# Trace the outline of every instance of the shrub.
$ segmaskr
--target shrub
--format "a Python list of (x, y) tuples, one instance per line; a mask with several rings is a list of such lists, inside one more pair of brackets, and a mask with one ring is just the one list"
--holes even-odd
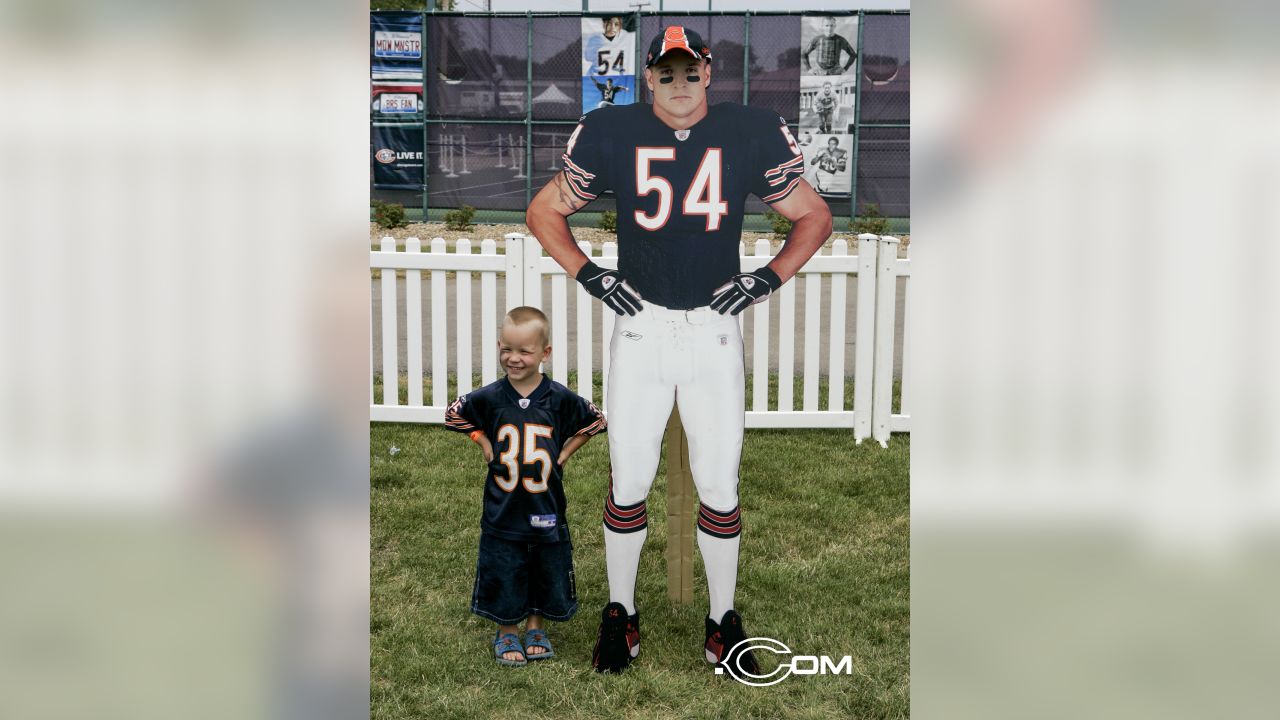
[(462, 205), (460, 208), (446, 212), (444, 217), (447, 229), (458, 231), (465, 231), (473, 229), (474, 225), (472, 219), (476, 211), (474, 207), (467, 205)]
[(849, 227), (855, 234), (870, 233), (878, 235), (886, 235), (889, 230), (889, 220), (882, 216), (877, 203), (864, 203), (863, 208), (863, 214), (855, 218), (849, 222)]
[(401, 204), (383, 202), (375, 200), (370, 203), (373, 209), (373, 220), (380, 227), (386, 229), (397, 228), (407, 226), (404, 208)]
[(790, 231), (793, 223), (787, 218), (781, 214), (775, 211), (770, 210), (765, 213), (766, 219), (770, 222), (775, 237), (782, 238), (786, 238)]
[(616, 226), (617, 218), (616, 211), (607, 210), (602, 212), (598, 225), (599, 229), (616, 234)]

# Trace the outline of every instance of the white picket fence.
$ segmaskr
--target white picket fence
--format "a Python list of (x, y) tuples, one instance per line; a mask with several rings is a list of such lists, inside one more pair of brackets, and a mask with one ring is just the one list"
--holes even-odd
[[(383, 238), (380, 250), (370, 252), (370, 269), (381, 269), (381, 374), (388, 379), (408, 376), (407, 404), (399, 404), (398, 393), (388, 392), (376, 403), (372, 371), (370, 384), (370, 418), (374, 421), (442, 423), (450, 399), (447, 385), (450, 354), (460, 394), (472, 390), (473, 345), (479, 345), (481, 384), (498, 378), (496, 343), (498, 322), (510, 307), (526, 305), (542, 308), (552, 320), (551, 378), (567, 379), (571, 358), (578, 376), (574, 390), (605, 408), (608, 391), (608, 343), (616, 316), (594, 300), (529, 236), (513, 233), (505, 236), (503, 255), (494, 239), (481, 240), (478, 255), (471, 240), (457, 240), (452, 253), (444, 239), (434, 238), (425, 253), (418, 238), (407, 239), (401, 252), (393, 238)], [(910, 260), (898, 258), (899, 241), (891, 236), (858, 235), (857, 255), (849, 255), (846, 240), (838, 239), (807, 262), (798, 275), (767, 301), (751, 307), (738, 317), (752, 328), (751, 392), (745, 420), (748, 428), (843, 428), (852, 430), (856, 442), (870, 436), (886, 446), (891, 432), (910, 432), (908, 338), (902, 337), (901, 405), (896, 413), (891, 408), (899, 278), (904, 278), (903, 328), (910, 299)], [(845, 408), (846, 293), (851, 275), (855, 280), (853, 407)], [(423, 272), (430, 273), (431, 399), (423, 399)], [(803, 294), (803, 359), (800, 409), (794, 405), (796, 295)], [(404, 271), (406, 367), (399, 367), (398, 270)], [(740, 248), (742, 269), (758, 269), (771, 259), (769, 240), (761, 238), (750, 255)], [(819, 408), (820, 338), (828, 337), (827, 404)], [(777, 406), (768, 407), (769, 356), (776, 344), (778, 360)], [(604, 268), (617, 268), (617, 243), (607, 242), (593, 259)], [(447, 275), (456, 272), (452, 304), (456, 319), (452, 343), (448, 333), (449, 297)], [(778, 334), (770, 336), (770, 305), (780, 304)], [(592, 378), (594, 370), (604, 373), (603, 392), (593, 396)], [(481, 320), (480, 337), (472, 337), (472, 317), (478, 309)], [(576, 292), (576, 317), (570, 318), (567, 293)], [(543, 278), (550, 276), (550, 307), (543, 300)], [(498, 307), (497, 282), (505, 283), (505, 307)], [(569, 322), (575, 323), (577, 335), (572, 353), (568, 339)], [(604, 341), (598, 359), (592, 341), (597, 330)], [(479, 276), (478, 308), (473, 300), (475, 275)], [(828, 276), (829, 292), (823, 293), (822, 276)], [(581, 242), (583, 252), (592, 256), (590, 243)]]

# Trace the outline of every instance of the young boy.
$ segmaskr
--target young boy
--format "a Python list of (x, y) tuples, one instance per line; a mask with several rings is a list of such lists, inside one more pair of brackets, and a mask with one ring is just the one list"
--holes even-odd
[[(568, 621), (578, 608), (572, 563), (572, 548), (566, 519), (561, 470), (573, 453), (594, 435), (607, 429), (604, 416), (594, 405), (538, 371), (551, 352), (549, 320), (539, 309), (519, 306), (505, 315), (499, 337), (499, 359), (507, 377), (458, 398), (446, 412), (446, 428), (468, 434), (481, 448), (488, 464), (472, 612), (499, 623), (493, 647), (498, 664), (517, 666), (554, 655), (543, 626), (543, 619)], [(523, 643), (517, 636), (519, 621), (527, 621)]]

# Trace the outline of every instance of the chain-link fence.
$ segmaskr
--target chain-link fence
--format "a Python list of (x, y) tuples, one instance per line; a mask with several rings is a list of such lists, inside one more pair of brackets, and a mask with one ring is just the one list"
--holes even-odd
[[(374, 23), (389, 22), (421, 34), (420, 66), (405, 74), (374, 62), (371, 150), (395, 141), (420, 152), (423, 183), (382, 182), (371, 172), (371, 198), (404, 205), (412, 219), (442, 220), (446, 212), (468, 204), (477, 209), (474, 221), (484, 223), (521, 223), (529, 200), (560, 168), (560, 155), (583, 110), (584, 60), (582, 47), (584, 19), (619, 17), (619, 13), (378, 13), (373, 13)], [(665, 25), (680, 24), (697, 31), (712, 48), (714, 78), (708, 91), (708, 103), (735, 102), (771, 109), (787, 120), (800, 138), (803, 17), (856, 18), (856, 94), (849, 90), (852, 120), (831, 131), (851, 135), (849, 192), (825, 196), (836, 218), (854, 218), (874, 202), (896, 232), (909, 232), (909, 75), (909, 14), (900, 10), (808, 13), (634, 13), (620, 17), (622, 27), (635, 41), (635, 102), (650, 102), (641, 60), (649, 42)], [(575, 225), (595, 225), (602, 211), (614, 209), (608, 193), (570, 220)], [(748, 200), (746, 230), (768, 230), (762, 201)], [(387, 100), (397, 91), (418, 96), (416, 104)]]

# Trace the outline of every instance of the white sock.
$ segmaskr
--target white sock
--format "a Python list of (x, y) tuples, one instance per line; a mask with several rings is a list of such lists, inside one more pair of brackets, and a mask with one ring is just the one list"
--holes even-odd
[(720, 512), (700, 503), (697, 539), (706, 572), (710, 602), (709, 617), (718, 624), (726, 612), (734, 608), (734, 600), (736, 588), (741, 526), (739, 508), (735, 507), (727, 512)]
[(611, 492), (607, 498), (603, 524), (610, 602), (620, 602), (629, 614), (636, 614), (634, 595), (640, 557), (647, 534), (647, 509), (644, 501), (628, 506), (619, 506), (614, 503)]

